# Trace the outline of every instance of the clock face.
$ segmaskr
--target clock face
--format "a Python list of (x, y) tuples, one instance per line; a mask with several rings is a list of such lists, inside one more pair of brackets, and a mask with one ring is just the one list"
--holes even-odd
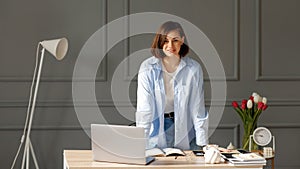
[(266, 128), (264, 127), (258, 127), (253, 133), (253, 139), (256, 144), (260, 146), (264, 146), (270, 143), (272, 138), (271, 132)]

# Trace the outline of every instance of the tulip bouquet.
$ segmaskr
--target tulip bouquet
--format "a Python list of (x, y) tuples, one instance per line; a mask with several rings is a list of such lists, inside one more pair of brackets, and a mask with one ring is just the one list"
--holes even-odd
[[(260, 115), (263, 111), (267, 109), (268, 105), (267, 104), (267, 99), (266, 97), (262, 97), (258, 94), (253, 92), (252, 96), (250, 96), (248, 100), (242, 100), (241, 105), (237, 104), (239, 103), (235, 101), (232, 102), (233, 109), (234, 108), (241, 118), (243, 123), (244, 130), (244, 134), (242, 143), (243, 149), (248, 150), (249, 148), (249, 139), (253, 132), (257, 127), (257, 122)], [(257, 148), (257, 145), (253, 144), (252, 145), (256, 146), (253, 148)]]

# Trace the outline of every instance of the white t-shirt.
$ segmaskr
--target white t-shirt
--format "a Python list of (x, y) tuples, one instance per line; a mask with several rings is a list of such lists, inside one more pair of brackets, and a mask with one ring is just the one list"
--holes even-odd
[(165, 100), (166, 106), (165, 104), (165, 109), (164, 113), (167, 113), (174, 112), (174, 77), (177, 71), (176, 69), (174, 72), (170, 73), (166, 70), (165, 66), (163, 64), (163, 76), (164, 80), (165, 94), (166, 95)]

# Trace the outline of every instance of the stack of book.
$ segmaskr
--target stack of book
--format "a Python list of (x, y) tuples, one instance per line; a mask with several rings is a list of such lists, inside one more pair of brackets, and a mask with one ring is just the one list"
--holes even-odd
[(228, 155), (223, 154), (223, 158), (228, 161), (234, 165), (266, 165), (266, 159), (261, 156), (255, 153), (243, 153), (245, 154), (240, 153), (238, 154), (231, 154), (230, 156)]

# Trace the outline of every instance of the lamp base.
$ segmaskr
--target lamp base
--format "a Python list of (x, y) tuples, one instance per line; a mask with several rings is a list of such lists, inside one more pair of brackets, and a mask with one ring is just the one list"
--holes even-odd
[(25, 144), (23, 157), (21, 169), (24, 169), (25, 165), (25, 159), (26, 161), (26, 169), (29, 169), (29, 164), (30, 160), (29, 162), (30, 153), (31, 153), (35, 166), (36, 169), (40, 169), (39, 168), (36, 157), (34, 151), (31, 141), (29, 137), (27, 137), (26, 140)]

